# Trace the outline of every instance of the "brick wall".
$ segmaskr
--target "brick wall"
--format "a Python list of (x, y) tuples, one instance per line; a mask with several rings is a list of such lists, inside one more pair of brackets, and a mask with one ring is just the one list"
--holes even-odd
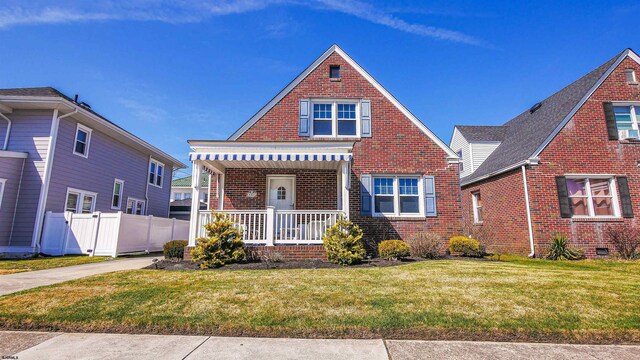
[[(295, 245), (279, 245), (266, 248), (262, 246), (247, 246), (247, 252), (257, 251), (259, 252), (267, 249), (270, 251), (280, 253), (285, 260), (327, 260), (326, 253), (323, 245), (305, 245), (301, 246)], [(191, 251), (193, 247), (186, 246), (184, 253), (184, 260), (191, 260)]]
[[(543, 254), (552, 237), (557, 233), (569, 236), (572, 244), (585, 250), (588, 256), (594, 257), (596, 247), (611, 247), (604, 233), (607, 226), (625, 223), (632, 226), (639, 226), (637, 216), (640, 216), (640, 176), (637, 163), (640, 158), (640, 144), (608, 139), (607, 130), (602, 103), (608, 101), (640, 101), (640, 86), (626, 83), (624, 69), (633, 68), (640, 76), (640, 65), (627, 57), (594, 93), (540, 155), (540, 165), (527, 168), (527, 174), (535, 244), (537, 254)], [(630, 219), (600, 220), (589, 221), (561, 218), (559, 209), (555, 177), (569, 174), (609, 174), (619, 176), (627, 176), (636, 218)], [(470, 208), (470, 191), (477, 189), (481, 190), (487, 217), (486, 223), (497, 227), (513, 218), (513, 232), (503, 231), (498, 232), (499, 240), (509, 244), (515, 240), (510, 237), (524, 238), (526, 231), (526, 213), (520, 204), (523, 191), (516, 188), (522, 187), (521, 172), (515, 171), (513, 175), (502, 176), (468, 186), (463, 189), (463, 201), (466, 217)], [(513, 252), (524, 253), (519, 245), (520, 240), (514, 242)], [(506, 190), (513, 193), (511, 199), (500, 194)]]

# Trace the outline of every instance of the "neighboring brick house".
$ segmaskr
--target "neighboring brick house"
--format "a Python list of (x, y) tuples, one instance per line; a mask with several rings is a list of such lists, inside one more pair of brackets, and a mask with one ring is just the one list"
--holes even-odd
[(123, 129), (91, 110), (88, 105), (71, 99), (53, 88), (21, 88), (17, 89), (0, 89), (0, 190), (0, 256), (19, 256), (39, 252), (45, 212), (61, 213), (66, 211), (82, 213), (123, 211), (129, 213), (167, 217), (169, 212), (170, 181), (173, 169), (186, 167), (182, 163), (155, 147)]
[[(637, 80), (640, 75), (640, 58), (632, 50), (627, 49), (588, 74), (501, 126), (456, 126), (451, 142), (452, 150), (474, 156), (474, 161), (464, 162), (463, 178), (461, 178), (463, 213), (466, 223), (493, 235), (492, 246), (506, 252), (542, 256), (555, 233), (569, 236), (571, 244), (584, 250), (589, 257), (604, 255), (613, 250), (605, 231), (608, 226), (624, 224), (635, 227), (639, 225), (635, 216), (640, 214), (640, 144), (638, 128), (640, 120), (640, 86)], [(474, 145), (483, 143), (484, 147), (477, 158)]]
[[(194, 173), (203, 169), (212, 174), (210, 209), (229, 213), (244, 231), (246, 243), (275, 245), (286, 255), (321, 254), (322, 235), (325, 228), (334, 222), (337, 216), (344, 215), (362, 227), (367, 239), (385, 239), (404, 238), (420, 231), (433, 232), (447, 238), (461, 231), (461, 215), (458, 160), (456, 154), (340, 48), (336, 44), (326, 51), (226, 141), (190, 140)], [(208, 220), (209, 212), (202, 212), (197, 216), (197, 201), (193, 200), (190, 245), (194, 244), (195, 237), (203, 234), (202, 225)], [(192, 199), (197, 199), (199, 190), (194, 186)], [(282, 245), (302, 245), (307, 247), (286, 247)]]

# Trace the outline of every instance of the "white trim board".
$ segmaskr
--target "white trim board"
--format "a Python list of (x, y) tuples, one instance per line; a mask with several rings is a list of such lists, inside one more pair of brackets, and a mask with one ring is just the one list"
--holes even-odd
[(408, 118), (424, 133), (433, 141), (446, 152), (449, 157), (457, 159), (457, 155), (440, 139), (432, 132), (389, 92), (363, 68), (348, 55), (335, 43), (327, 50), (271, 100), (250, 119), (228, 138), (231, 140), (236, 140), (250, 128), (272, 108), (278, 103), (313, 71), (332, 54), (335, 52), (339, 55), (362, 76), (368, 81)]

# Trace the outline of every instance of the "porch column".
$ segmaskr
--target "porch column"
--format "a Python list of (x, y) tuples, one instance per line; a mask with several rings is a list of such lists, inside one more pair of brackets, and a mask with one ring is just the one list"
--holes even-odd
[(341, 163), (341, 191), (342, 209), (347, 219), (349, 218), (349, 195), (351, 183), (350, 178), (350, 162), (345, 161)]
[(202, 176), (202, 172), (203, 168), (202, 165), (201, 160), (193, 160), (192, 163), (192, 193), (191, 212), (190, 217), (189, 240), (189, 246), (195, 246), (195, 240), (198, 236), (199, 229), (199, 225), (200, 197), (200, 185)]

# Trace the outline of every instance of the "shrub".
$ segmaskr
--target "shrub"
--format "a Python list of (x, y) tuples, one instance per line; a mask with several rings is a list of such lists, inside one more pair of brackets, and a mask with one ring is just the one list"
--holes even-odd
[(626, 260), (632, 260), (640, 258), (640, 230), (632, 228), (626, 225), (619, 226), (609, 226), (605, 231), (606, 235), (616, 251), (616, 255)]
[(378, 250), (381, 257), (385, 259), (390, 259), (395, 260), (404, 258), (410, 256), (410, 249), (409, 245), (401, 240), (386, 240), (381, 242), (378, 246)]
[(165, 259), (183, 259), (184, 255), (184, 249), (188, 244), (188, 240), (173, 240), (168, 242), (163, 245), (163, 253)]
[(584, 254), (581, 249), (576, 249), (568, 245), (568, 237), (561, 235), (556, 235), (553, 239), (547, 250), (546, 258), (552, 260), (578, 260), (584, 258)]
[(433, 233), (425, 232), (419, 232), (406, 239), (406, 243), (409, 245), (411, 253), (413, 256), (425, 258), (430, 259), (436, 259), (440, 257), (440, 250), (442, 247), (442, 238), (438, 235)]
[(475, 257), (481, 256), (482, 254), (480, 243), (478, 240), (470, 238), (463, 236), (455, 236), (450, 239), (449, 244), (449, 248), (452, 253), (459, 253), (464, 256)]
[(349, 265), (358, 263), (362, 261), (366, 254), (362, 241), (363, 233), (361, 229), (355, 224), (341, 217), (337, 220), (335, 224), (329, 228), (327, 230), (323, 237), (323, 242), (327, 255), (329, 261), (342, 265)]
[(193, 261), (200, 262), (200, 268), (205, 268), (220, 267), (228, 264), (242, 261), (246, 259), (245, 245), (242, 239), (242, 232), (234, 226), (235, 224), (224, 213), (214, 213), (212, 222), (204, 226), (207, 232), (207, 237), (196, 239), (196, 246), (191, 253)]

